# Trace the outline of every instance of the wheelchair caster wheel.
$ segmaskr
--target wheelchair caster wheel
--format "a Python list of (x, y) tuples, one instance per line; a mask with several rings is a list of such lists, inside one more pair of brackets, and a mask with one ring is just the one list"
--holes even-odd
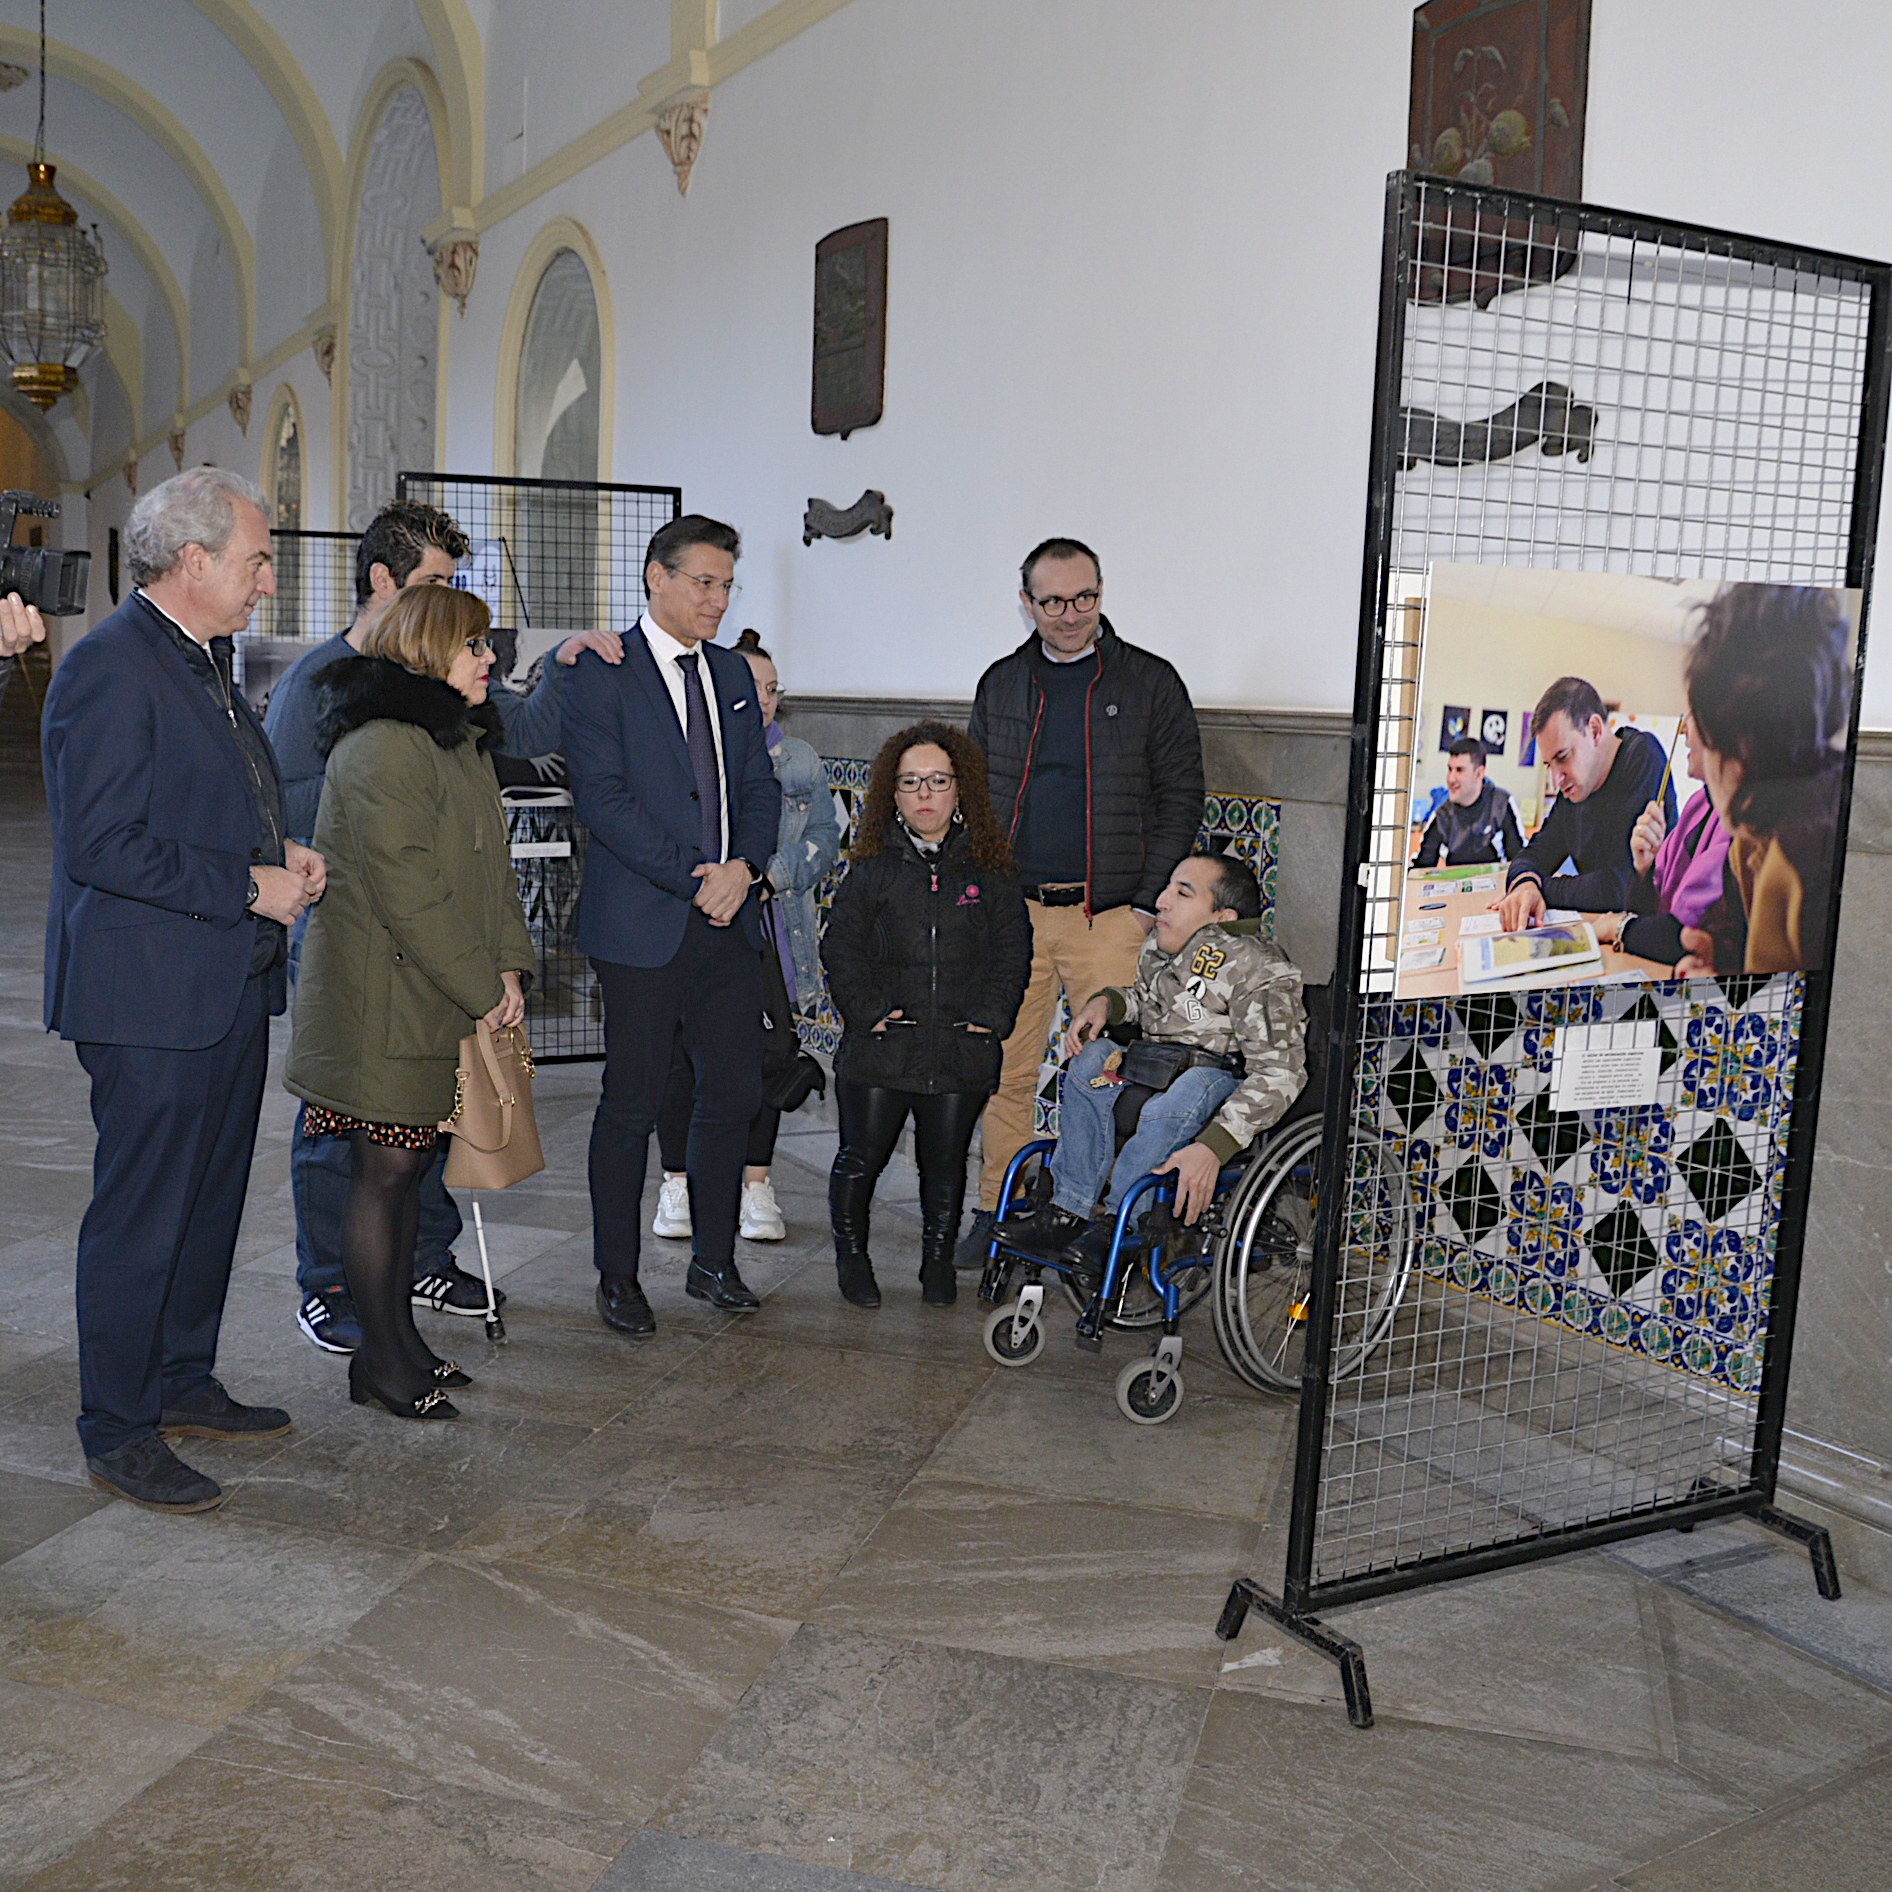
[(484, 1326), (486, 1339), (490, 1342), (497, 1343), (505, 1342), (506, 1336), (505, 1324), (501, 1316), (494, 1314), (485, 1317)]
[(983, 1334), (985, 1350), (996, 1363), (1008, 1367), (1022, 1367), (1030, 1364), (1042, 1350), (1045, 1339), (1043, 1324), (1035, 1315), (1035, 1310), (1022, 1312), (1016, 1302), (996, 1310), (986, 1321)]
[(1122, 1414), (1134, 1424), (1157, 1425), (1169, 1420), (1180, 1407), (1183, 1393), (1182, 1377), (1177, 1370), (1165, 1370), (1158, 1360), (1147, 1358), (1129, 1362), (1118, 1376), (1115, 1385), (1116, 1402)]

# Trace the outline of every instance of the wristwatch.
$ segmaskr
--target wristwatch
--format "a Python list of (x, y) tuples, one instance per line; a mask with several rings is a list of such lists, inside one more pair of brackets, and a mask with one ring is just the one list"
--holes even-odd
[(253, 870), (248, 876), (249, 891), (245, 906), (245, 911), (253, 911), (260, 899), (261, 888)]

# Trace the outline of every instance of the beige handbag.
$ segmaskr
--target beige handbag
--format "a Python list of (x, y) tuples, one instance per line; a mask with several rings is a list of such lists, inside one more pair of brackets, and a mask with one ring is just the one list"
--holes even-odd
[(492, 1030), (483, 1021), (460, 1043), (453, 1114), (438, 1127), (453, 1138), (444, 1173), (447, 1186), (472, 1190), (502, 1190), (545, 1169), (533, 1108), (531, 1087), (534, 1070), (528, 1039), (521, 1026)]

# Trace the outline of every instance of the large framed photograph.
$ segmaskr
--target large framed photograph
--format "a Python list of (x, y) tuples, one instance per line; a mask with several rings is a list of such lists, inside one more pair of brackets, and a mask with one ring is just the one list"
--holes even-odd
[(1410, 757), (1410, 848), (1402, 892), (1394, 996), (1424, 998), (1535, 985), (1807, 970), (1825, 963), (1841, 788), (1850, 726), (1861, 594), (1841, 589), (1439, 563), (1429, 569), (1423, 605), (1417, 728), (1464, 732)]

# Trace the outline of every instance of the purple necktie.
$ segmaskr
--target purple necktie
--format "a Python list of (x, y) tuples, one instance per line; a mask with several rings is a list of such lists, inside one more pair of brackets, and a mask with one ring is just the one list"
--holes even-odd
[(686, 711), (686, 739), (700, 807), (705, 860), (716, 863), (723, 859), (721, 795), (715, 744), (695, 650), (675, 659), (683, 676)]

